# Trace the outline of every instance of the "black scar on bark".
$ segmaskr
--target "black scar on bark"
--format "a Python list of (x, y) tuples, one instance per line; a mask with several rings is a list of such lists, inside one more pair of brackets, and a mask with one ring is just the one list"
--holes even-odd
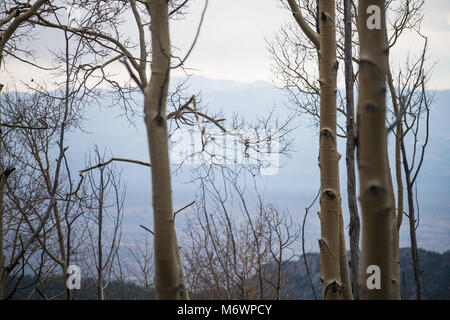
[(332, 190), (325, 190), (323, 194), (328, 198), (331, 199), (335, 199), (336, 197), (336, 193)]
[(378, 69), (375, 63), (370, 60), (366, 59), (360, 59), (360, 67), (367, 66), (373, 67), (374, 68), (378, 70)]
[(157, 114), (153, 120), (158, 126), (163, 126), (163, 117), (159, 114)]
[(374, 103), (368, 103), (365, 105), (365, 109), (370, 112), (372, 112), (376, 111), (377, 107)]
[(371, 195), (376, 196), (380, 194), (385, 190), (378, 185), (374, 184), (370, 186), (369, 186), (368, 190)]
[(325, 291), (324, 295), (325, 297), (329, 289), (334, 294), (339, 293), (339, 295), (341, 294), (342, 290), (342, 286), (340, 285), (335, 281), (334, 281), (327, 285), (326, 289), (325, 287)]
[(327, 128), (325, 128), (321, 131), (321, 135), (328, 137), (332, 136), (332, 132)]
[(333, 66), (334, 69), (337, 70), (339, 69), (339, 61), (336, 60)]

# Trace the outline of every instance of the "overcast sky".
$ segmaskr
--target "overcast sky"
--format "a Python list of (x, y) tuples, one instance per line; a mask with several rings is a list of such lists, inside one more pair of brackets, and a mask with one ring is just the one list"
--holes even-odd
[[(290, 13), (281, 7), (278, 0), (210, 0), (207, 13), (198, 43), (188, 63), (190, 67), (200, 69), (196, 74), (218, 79), (233, 79), (245, 82), (261, 80), (272, 81), (272, 75), (270, 69), (271, 62), (265, 39), (271, 39), (283, 24), (292, 20)], [(430, 85), (434, 89), (450, 89), (449, 77), (450, 67), (450, 0), (426, 0), (425, 18), (423, 24), (423, 33), (429, 36), (430, 48), (430, 62), (437, 62)], [(190, 9), (193, 13), (185, 22), (172, 24), (172, 37), (175, 43), (185, 44), (191, 40), (204, 2), (203, 0), (195, 0), (195, 5)], [(413, 52), (420, 44), (415, 37), (406, 35), (391, 53), (392, 62), (396, 64), (399, 58), (404, 58), (408, 51)]]
[[(193, 74), (216, 79), (228, 79), (242, 82), (265, 81), (272, 81), (273, 77), (270, 70), (271, 60), (267, 48), (266, 39), (271, 39), (285, 22), (292, 21), (292, 17), (287, 10), (283, 9), (278, 0), (210, 0), (199, 39), (195, 48), (187, 62), (187, 66), (194, 69)], [(450, 89), (449, 77), (450, 67), (450, 0), (426, 0), (425, 17), (422, 30), (424, 34), (429, 36), (429, 63), (436, 63), (429, 89)], [(171, 30), (172, 44), (181, 50), (178, 52), (181, 57), (191, 43), (194, 37), (202, 9), (204, 4), (204, 0), (192, 0), (189, 14), (184, 21), (171, 21)], [(400, 42), (391, 53), (393, 67), (410, 52), (421, 47), (417, 39), (406, 34)], [(9, 76), (24, 78), (33, 76), (37, 79), (42, 72), (38, 72), (20, 63), (8, 67)], [(47, 31), (40, 34), (41, 41), (33, 46), (39, 46), (41, 58), (47, 56), (43, 52), (51, 43), (55, 44), (55, 37)], [(126, 29), (135, 32), (134, 23), (131, 18)], [(122, 65), (117, 65), (119, 72), (126, 76)], [(174, 75), (180, 75), (179, 71)]]

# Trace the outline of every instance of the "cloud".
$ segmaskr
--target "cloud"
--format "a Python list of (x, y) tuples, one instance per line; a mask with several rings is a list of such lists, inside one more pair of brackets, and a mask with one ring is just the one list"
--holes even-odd
[(450, 31), (450, 2), (447, 0), (435, 0), (433, 1), (426, 1), (425, 6), (424, 27), (436, 31)]
[[(209, 3), (202, 29), (195, 48), (186, 63), (190, 73), (214, 79), (230, 79), (248, 83), (260, 80), (269, 81), (273, 79), (270, 68), (272, 62), (268, 52), (265, 38), (271, 39), (282, 26), (293, 20), (288, 10), (281, 8), (279, 1), (267, 0), (214, 0)], [(435, 0), (425, 2), (425, 12), (422, 31), (429, 37), (430, 63), (438, 62), (429, 87), (435, 89), (450, 88), (448, 77), (450, 70), (450, 47), (447, 42), (450, 37), (450, 2), (446, 0)], [(175, 55), (183, 57), (190, 47), (195, 36), (204, 4), (203, 0), (192, 1), (189, 13), (184, 20), (170, 21), (171, 37)], [(50, 56), (46, 49), (62, 48), (63, 38), (60, 32), (47, 29), (39, 29), (38, 40), (29, 45), (38, 53), (45, 65), (51, 65)], [(52, 78), (48, 74), (17, 61), (7, 60), (7, 69), (14, 74), (6, 76), (26, 81)], [(409, 51), (420, 48), (418, 38), (405, 33), (391, 55), (394, 66), (400, 64)], [(121, 31), (132, 39), (137, 40), (136, 26), (131, 14)], [(120, 63), (116, 63), (111, 71), (117, 74), (122, 81), (129, 78)], [(174, 70), (173, 75), (184, 76), (183, 70)]]

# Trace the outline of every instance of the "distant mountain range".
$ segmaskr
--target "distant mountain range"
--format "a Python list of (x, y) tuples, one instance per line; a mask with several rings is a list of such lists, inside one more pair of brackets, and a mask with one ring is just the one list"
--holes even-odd
[[(435, 300), (450, 300), (450, 250), (442, 254), (419, 249), (419, 253), (423, 275), (423, 298)], [(284, 267), (284, 275), (287, 286), (284, 290), (283, 299), (289, 299), (312, 300), (314, 297), (306, 271), (303, 256), (299, 260), (286, 263)], [(154, 290), (147, 291), (143, 286), (131, 281), (125, 283), (115, 280), (109, 282), (105, 294), (108, 300), (137, 300), (154, 299)], [(403, 299), (415, 299), (415, 287), (410, 248), (400, 248), (401, 282), (401, 293)], [(321, 298), (320, 277), (320, 258), (318, 253), (309, 253), (306, 255), (311, 276), (318, 298)], [(80, 300), (97, 300), (97, 293), (94, 279), (83, 279), (82, 284), (82, 290), (74, 290), (75, 294), (73, 299)], [(57, 299), (63, 299), (63, 282), (61, 278), (54, 278), (46, 283), (46, 293), (48, 297), (60, 295)], [(30, 293), (34, 286), (26, 287), (34, 281), (30, 276), (25, 276), (20, 288), (11, 299), (25, 299)], [(35, 293), (31, 299), (44, 299), (39, 294)]]
[[(441, 299), (450, 300), (450, 250), (442, 254), (434, 252), (419, 249), (419, 256), (421, 265), (423, 272), (422, 276), (423, 286), (423, 299)], [(290, 294), (285, 298), (294, 299), (315, 299), (309, 282), (303, 257), (298, 260), (285, 265), (285, 276), (289, 285), (286, 291)], [(411, 261), (411, 252), (410, 248), (401, 248), (399, 253), (401, 272), (401, 289), (402, 299), (415, 299), (415, 286), (413, 268)], [(307, 256), (308, 265), (317, 296), (321, 298), (320, 269), (320, 257), (318, 253), (308, 253)]]
[[(435, 91), (435, 101), (432, 106), (430, 122), (431, 126), (430, 137), (424, 164), (416, 182), (420, 208), (420, 224), (417, 233), (419, 246), (425, 249), (420, 251), (424, 270), (424, 298), (449, 299), (450, 273), (449, 251), (450, 245), (450, 200), (445, 195), (450, 193), (450, 128), (448, 124), (450, 117), (450, 90)], [(85, 168), (85, 153), (97, 144), (100, 150), (106, 149), (114, 156), (146, 161), (149, 157), (144, 124), (141, 118), (136, 118), (135, 126), (130, 125), (122, 115), (124, 111), (117, 106), (106, 108), (112, 101), (105, 101), (98, 105), (91, 105), (85, 110), (83, 123), (84, 133), (79, 132), (69, 133), (67, 141), (68, 149), (66, 153), (74, 172)], [(264, 177), (261, 182), (265, 190), (265, 201), (277, 204), (289, 210), (295, 221), (299, 222), (303, 217), (305, 207), (311, 202), (319, 187), (320, 177), (317, 165), (318, 149), (317, 131), (303, 115), (299, 120), (301, 124), (293, 133), (295, 151), (290, 158), (282, 158), (283, 166), (277, 175)], [(277, 115), (283, 116), (291, 106), (283, 92), (267, 82), (260, 82), (245, 84), (227, 80), (215, 80), (192, 76), (188, 81), (190, 94), (201, 92), (202, 103), (210, 113), (221, 110), (228, 116), (235, 112), (249, 121), (261, 115), (273, 106), (277, 106)], [(117, 164), (118, 169), (122, 170), (124, 182), (127, 186), (123, 224), (123, 244), (130, 244), (148, 234), (138, 225), (142, 224), (152, 228), (152, 217), (150, 171), (145, 167), (126, 164)], [(302, 260), (286, 264), (286, 273), (298, 298), (313, 298)], [(184, 176), (173, 174), (173, 188), (174, 208), (180, 208), (195, 199), (196, 188)], [(409, 249), (401, 249), (400, 256), (403, 277), (402, 294), (407, 298), (414, 298), (414, 282)], [(308, 251), (318, 251), (317, 240), (320, 236), (320, 222), (314, 214), (309, 216), (305, 231), (305, 244)], [(311, 253), (308, 257), (319, 297), (320, 295), (319, 255)], [(408, 220), (404, 220), (401, 228), (400, 245), (405, 248), (410, 245)], [(346, 194), (345, 161), (340, 160), (341, 192)], [(184, 216), (180, 214), (176, 226), (178, 235), (182, 242), (185, 223)], [(345, 155), (345, 144), (343, 140), (338, 140), (339, 153)], [(130, 283), (131, 292), (143, 290)], [(344, 223), (348, 222), (348, 210), (344, 209)], [(319, 207), (316, 203), (310, 212), (317, 212)], [(132, 295), (143, 297), (146, 295), (141, 291)], [(347, 208), (345, 196), (341, 207)], [(177, 79), (173, 79), (171, 86), (176, 85)], [(110, 282), (112, 288), (118, 283)], [(433, 250), (442, 254), (436, 253), (424, 250)]]
[[(450, 193), (450, 128), (447, 123), (450, 118), (450, 90), (434, 91), (435, 99), (431, 109), (431, 133), (423, 167), (417, 179), (417, 190), (420, 207), (420, 225), (417, 233), (419, 247), (443, 253), (450, 248), (450, 201), (445, 195)], [(260, 181), (265, 193), (265, 202), (280, 204), (290, 211), (294, 219), (301, 222), (305, 206), (311, 202), (319, 186), (320, 176), (317, 164), (318, 152), (318, 140), (317, 131), (308, 117), (302, 115), (298, 120), (301, 124), (292, 134), (294, 151), (289, 158), (284, 157), (280, 160), (283, 166), (276, 175), (262, 177)], [(112, 108), (104, 108), (114, 102), (103, 101), (99, 106), (90, 105), (85, 111), (83, 127), (87, 133), (70, 133), (67, 143), (70, 147), (67, 152), (71, 167), (77, 171), (85, 168), (85, 153), (97, 144), (101, 151), (105, 148), (115, 156), (147, 161), (149, 156), (143, 119), (136, 117), (135, 126), (130, 126), (126, 119), (120, 116), (124, 111), (116, 105)], [(222, 109), (228, 120), (234, 112), (250, 121), (265, 114), (268, 109), (276, 106), (276, 114), (283, 118), (292, 106), (283, 92), (268, 82), (242, 83), (229, 80), (217, 80), (198, 77), (190, 77), (187, 83), (189, 87), (187, 94), (201, 93), (201, 103), (211, 114)], [(128, 185), (123, 224), (124, 241), (133, 242), (136, 236), (143, 237), (146, 232), (139, 227), (139, 223), (152, 227), (152, 219), (150, 170), (140, 166), (118, 163), (117, 167), (123, 171), (123, 181)], [(197, 189), (189, 182), (189, 164), (183, 174), (173, 174), (173, 188), (174, 208), (180, 208), (194, 200)], [(320, 224), (317, 217), (312, 216), (305, 231), (306, 245), (309, 251), (319, 251), (316, 239), (320, 237)], [(338, 142), (338, 150), (343, 156), (340, 162), (341, 182), (341, 193), (346, 194), (345, 155), (345, 143), (341, 138)], [(401, 247), (410, 246), (408, 220), (401, 225), (400, 243)], [(184, 216), (180, 216), (176, 226), (178, 234), (182, 236), (185, 225)], [(348, 210), (344, 209), (344, 223), (349, 223)], [(175, 86), (180, 79), (171, 79), (171, 86)], [(347, 208), (346, 197), (342, 197), (343, 208)], [(318, 212), (318, 203), (310, 211)], [(389, 148), (393, 147), (392, 140)], [(141, 99), (137, 97), (138, 104)]]

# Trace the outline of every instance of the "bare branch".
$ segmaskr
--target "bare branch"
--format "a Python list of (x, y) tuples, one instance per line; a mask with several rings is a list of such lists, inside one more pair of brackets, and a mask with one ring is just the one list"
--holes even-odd
[(303, 17), (299, 8), (296, 2), (296, 0), (288, 0), (288, 3), (295, 19), (297, 23), (301, 29), (304, 33), (314, 45), (318, 51), (320, 48), (319, 34), (313, 30)]

